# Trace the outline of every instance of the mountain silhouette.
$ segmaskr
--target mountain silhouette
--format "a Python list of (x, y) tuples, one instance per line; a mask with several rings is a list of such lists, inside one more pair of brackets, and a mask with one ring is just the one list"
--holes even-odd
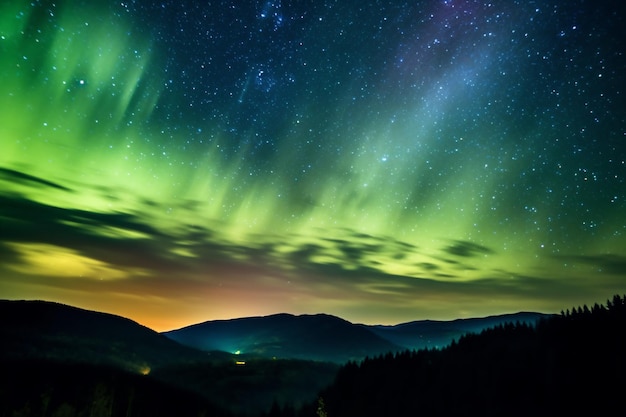
[(3, 342), (0, 348), (0, 357), (4, 359), (48, 359), (114, 366), (131, 372), (148, 373), (155, 367), (204, 359), (207, 354), (179, 344), (158, 333), (129, 319), (110, 314), (86, 310), (57, 303), (42, 301), (14, 301), (0, 300), (0, 331), (3, 335)]
[(210, 321), (163, 333), (168, 337), (182, 344), (206, 351), (219, 350), (254, 356), (287, 359), (302, 359), (343, 363), (349, 360), (359, 360), (365, 357), (403, 349), (367, 329), (334, 316), (324, 314), (306, 315), (277, 314), (269, 316), (244, 318), (229, 320)]
[(485, 329), (509, 322), (516, 322), (533, 324), (547, 314), (523, 312), (514, 314), (448, 321), (435, 321), (429, 320), (409, 322), (391, 326), (354, 324), (334, 316), (323, 314), (298, 316), (287, 314), (278, 314), (269, 316), (210, 321), (163, 333), (168, 337), (182, 344), (206, 351), (223, 351), (240, 354), (264, 357), (291, 358), (345, 363), (350, 360), (359, 360), (384, 353), (427, 348), (442, 348), (464, 335), (470, 333), (478, 333)]
[(498, 315), (481, 318), (459, 319), (448, 321), (440, 321), (428, 320), (414, 321), (391, 326), (379, 325), (370, 326), (362, 325), (379, 336), (397, 345), (410, 350), (416, 350), (428, 348), (442, 348), (449, 345), (453, 341), (469, 333), (479, 333), (483, 330), (507, 323), (517, 323), (534, 324), (541, 319), (551, 315), (541, 313), (529, 312), (518, 313)]
[(414, 321), (391, 326), (355, 324), (328, 314), (305, 315), (277, 314), (268, 316), (209, 321), (162, 333), (158, 333), (127, 318), (46, 301), (16, 301), (0, 300), (0, 329), (6, 337), (0, 351), (3, 357), (16, 358), (44, 358), (80, 360), (84, 362), (118, 366), (126, 370), (146, 372), (151, 368), (207, 360), (206, 351), (217, 361), (232, 361), (234, 353), (248, 357), (254, 357), (324, 361), (340, 363), (407, 349), (442, 348), (468, 333), (478, 333), (485, 329), (509, 322), (534, 324), (539, 319), (548, 315), (528, 312), (487, 317), (446, 321)]

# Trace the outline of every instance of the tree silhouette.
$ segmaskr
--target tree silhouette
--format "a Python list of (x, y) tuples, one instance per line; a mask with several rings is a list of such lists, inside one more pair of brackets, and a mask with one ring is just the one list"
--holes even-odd
[(542, 319), (534, 325), (523, 323), (508, 323), (484, 330), (479, 334), (466, 334), (446, 348), (404, 352), (368, 358), (359, 363), (349, 363), (340, 370), (333, 385), (321, 393), (324, 399), (325, 413), (347, 417), (361, 417), (391, 415), (400, 417), (420, 415), (437, 416), (467, 416), (471, 415), (492, 416), (565, 415), (592, 411), (594, 416), (622, 406), (622, 393), (626, 391), (626, 335), (626, 298), (616, 295), (609, 300), (606, 307), (595, 304), (591, 309), (586, 305), (574, 307), (561, 314)]

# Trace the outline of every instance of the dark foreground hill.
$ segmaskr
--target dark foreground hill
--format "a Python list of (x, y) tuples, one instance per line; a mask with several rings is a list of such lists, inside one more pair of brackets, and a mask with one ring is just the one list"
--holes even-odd
[(133, 372), (146, 373), (156, 367), (197, 361), (206, 359), (207, 354), (179, 344), (154, 331), (131, 320), (119, 316), (87, 310), (56, 303), (41, 301), (12, 301), (0, 300), (0, 330), (3, 336), (3, 341), (0, 347), (0, 358), (11, 359), (50, 359), (113, 366)]
[[(208, 416), (235, 413), (254, 415), (270, 409), (274, 401), (299, 405), (314, 399), (319, 390), (331, 383), (338, 368), (335, 364), (306, 361), (280, 361), (237, 356), (224, 352), (202, 352), (182, 345), (130, 320), (117, 316), (44, 301), (0, 301), (0, 374), (0, 416), (30, 416), (157, 415), (196, 416), (205, 410)], [(90, 402), (106, 404), (99, 408), (90, 409)], [(175, 402), (188, 401), (176, 411)], [(97, 410), (113, 410), (111, 415)]]
[(273, 316), (244, 318), (229, 320), (210, 321), (164, 333), (168, 337), (182, 344), (206, 351), (221, 350), (268, 358), (290, 358), (344, 363), (350, 360), (359, 360), (368, 356), (373, 356), (392, 351), (404, 350), (400, 347), (378, 336), (369, 330), (333, 316), (323, 314), (294, 316), (289, 314), (278, 314)]
[[(626, 391), (626, 298), (616, 296), (604, 306), (579, 307), (565, 313), (540, 320), (535, 326), (523, 323), (500, 325), (477, 334), (468, 334), (445, 349), (420, 350), (385, 355), (358, 363), (350, 363), (341, 368), (333, 385), (319, 394), (322, 400), (300, 411), (300, 416), (320, 415), (350, 417), (387, 416), (530, 416), (623, 415), (624, 407), (623, 396)], [(282, 415), (278, 409), (274, 416)]]
[(34, 359), (26, 360), (21, 359), (9, 361), (0, 360), (0, 415), (18, 417), (41, 417), (45, 416), (60, 417), (110, 417), (114, 416), (125, 417), (141, 416), (162, 417), (178, 416), (183, 417), (207, 416), (216, 417), (232, 417), (231, 413), (212, 403), (201, 395), (144, 375), (128, 372), (115, 367), (82, 363)]

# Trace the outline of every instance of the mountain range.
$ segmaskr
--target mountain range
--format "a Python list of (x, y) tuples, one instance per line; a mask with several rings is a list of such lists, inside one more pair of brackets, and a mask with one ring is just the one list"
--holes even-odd
[(416, 321), (391, 326), (354, 324), (334, 316), (324, 314), (304, 315), (277, 314), (269, 316), (210, 321), (163, 333), (167, 337), (180, 343), (204, 351), (225, 351), (233, 353), (262, 357), (303, 359), (344, 363), (350, 360), (354, 361), (391, 352), (429, 348), (443, 348), (466, 333), (478, 333), (485, 329), (509, 322), (514, 323), (519, 322), (531, 324), (548, 315), (540, 313), (523, 312), (514, 314), (448, 321), (434, 321), (430, 320)]
[[(624, 321), (626, 317), (626, 297), (615, 296), (604, 305), (581, 306), (557, 315), (526, 313), (441, 322), (417, 321), (391, 326), (372, 326), (356, 324), (325, 314), (296, 316), (287, 314), (206, 322), (162, 334), (118, 316), (42, 301), (0, 301), (0, 370), (0, 415), (28, 416), (137, 415), (300, 417), (319, 415), (368, 416), (391, 415), (571, 415), (583, 410), (601, 410), (604, 415), (620, 406), (624, 389)], [(195, 347), (179, 343), (176, 338)]]
[(238, 355), (245, 357), (310, 360), (343, 363), (392, 352), (430, 348), (443, 348), (466, 333), (478, 333), (485, 329), (509, 322), (533, 323), (548, 315), (528, 312), (450, 321), (414, 321), (391, 326), (355, 324), (337, 317), (325, 314), (305, 315), (277, 314), (268, 316), (209, 321), (166, 332), (158, 333), (127, 318), (44, 301), (14, 301), (0, 300), (0, 331), (7, 336), (2, 348), (3, 356), (28, 357), (35, 355), (59, 359), (74, 359), (78, 353), (88, 362), (114, 365), (133, 370), (167, 366), (206, 359), (209, 352), (213, 360), (233, 360)]
[[(222, 409), (235, 414), (255, 414), (266, 411), (276, 402), (298, 406), (313, 400), (320, 390), (332, 383), (340, 366), (348, 361), (357, 362), (389, 353), (431, 347), (442, 347), (463, 335), (507, 322), (533, 322), (544, 316), (535, 312), (447, 322), (419, 321), (390, 326), (370, 326), (352, 323), (334, 316), (323, 314), (298, 316), (286, 314), (205, 322), (160, 334), (127, 318), (46, 301), (14, 301), (0, 300), (0, 333), (4, 336), (0, 348), (0, 364), (6, 372), (0, 384), (0, 394), (9, 397), (19, 390), (14, 382), (22, 379), (24, 388), (32, 384), (32, 377), (46, 390), (62, 386), (71, 393), (75, 384), (85, 384), (84, 392), (69, 395), (87, 399), (84, 405), (73, 404), (78, 409), (89, 406), (88, 398), (100, 396), (98, 387), (102, 385), (113, 395), (117, 381), (124, 381), (130, 393), (134, 390), (149, 392), (148, 383), (164, 384), (158, 391), (188, 392), (208, 402), (205, 409)], [(133, 380), (132, 376), (150, 375), (148, 379)], [(60, 369), (68, 369), (65, 376), (59, 375)], [(38, 402), (36, 396), (29, 401)]]
[(457, 340), (462, 336), (469, 333), (479, 333), (486, 329), (491, 328), (507, 323), (516, 323), (535, 324), (538, 320), (551, 316), (547, 314), (532, 312), (521, 312), (517, 313), (498, 315), (480, 318), (458, 319), (447, 321), (419, 320), (390, 326), (380, 325), (369, 326), (361, 325), (377, 335), (405, 349), (414, 350), (437, 348), (442, 348), (450, 344), (453, 340)]

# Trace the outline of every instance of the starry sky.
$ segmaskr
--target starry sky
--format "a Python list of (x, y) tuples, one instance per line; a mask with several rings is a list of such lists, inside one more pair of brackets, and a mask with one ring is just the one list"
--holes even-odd
[(151, 1), (14, 0), (0, 4), (0, 297), (11, 299), (43, 299), (123, 315), (161, 332), (201, 321), (287, 312), (333, 314), (354, 322), (391, 324), (420, 319), (451, 319), (523, 311), (555, 312), (585, 303), (603, 302), (614, 294), (626, 292), (626, 53), (623, 41), (626, 13), (621, 3), (601, 0), (554, 1), (462, 0), (402, 1), (349, 0)]

